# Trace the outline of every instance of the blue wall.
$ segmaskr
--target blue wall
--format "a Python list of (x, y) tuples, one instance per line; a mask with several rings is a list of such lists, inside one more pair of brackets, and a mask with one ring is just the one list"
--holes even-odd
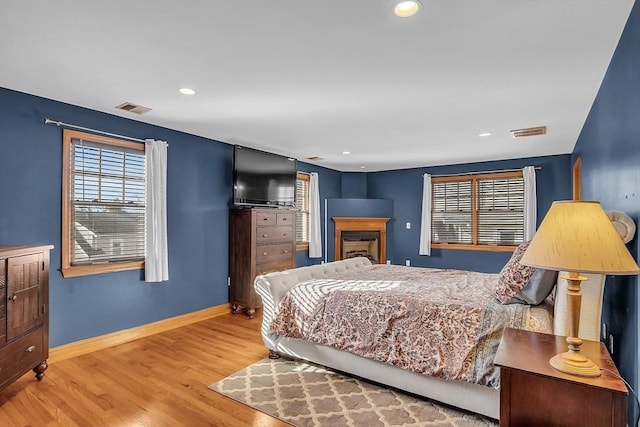
[[(560, 155), (468, 164), (420, 168), (368, 173), (368, 197), (392, 200), (394, 217), (389, 231), (394, 238), (388, 244), (388, 255), (394, 264), (404, 265), (405, 260), (410, 260), (412, 266), (439, 268), (452, 268), (488, 272), (499, 272), (512, 254), (511, 252), (494, 252), (432, 249), (432, 256), (422, 256), (418, 255), (423, 181), (423, 173), (429, 173), (435, 175), (522, 168), (529, 165), (540, 166), (541, 170), (536, 171), (536, 180), (538, 200), (537, 205), (538, 225), (553, 201), (571, 198), (571, 164), (570, 155)], [(406, 223), (410, 223), (410, 229), (406, 229)]]
[[(151, 322), (228, 302), (228, 208), (231, 186), (232, 147), (226, 144), (54, 101), (0, 88), (0, 180), (3, 184), (0, 194), (0, 244), (54, 244), (55, 248), (51, 255), (50, 294), (50, 344), (54, 346)], [(161, 284), (142, 282), (140, 270), (64, 279), (60, 273), (61, 217), (62, 129), (43, 123), (45, 117), (127, 136), (168, 140), (168, 232), (170, 281)]]
[(342, 175), (342, 181), (341, 192), (343, 198), (367, 198), (367, 173), (349, 172), (343, 172)]
[[(608, 70), (575, 147), (573, 158), (582, 157), (582, 198), (600, 201), (604, 208), (626, 212), (638, 223), (640, 219), (640, 3), (636, 2), (633, 8)], [(609, 276), (606, 283), (602, 322), (607, 322), (609, 330), (614, 336), (614, 360), (621, 373), (637, 390), (640, 383), (638, 368), (640, 364), (638, 319), (640, 303), (640, 276)], [(637, 261), (640, 253), (640, 240), (637, 233), (635, 237), (627, 246)], [(638, 412), (632, 398), (629, 402), (630, 420), (634, 419)]]

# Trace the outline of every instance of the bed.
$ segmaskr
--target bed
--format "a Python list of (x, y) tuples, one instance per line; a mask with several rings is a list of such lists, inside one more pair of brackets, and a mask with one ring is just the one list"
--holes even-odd
[[(526, 303), (531, 296), (526, 294), (532, 275), (524, 282), (517, 294), (503, 295), (500, 304), (500, 281), (509, 274), (507, 267), (525, 248), (517, 251), (500, 274), (494, 274), (373, 264), (366, 258), (361, 257), (267, 274), (255, 278), (255, 290), (262, 297), (264, 310), (261, 330), (263, 341), (271, 356), (285, 355), (306, 360), (496, 419), (499, 419), (499, 372), (492, 363), (504, 326), (565, 335), (568, 330), (566, 298), (554, 298), (555, 293), (565, 295), (566, 281), (553, 274), (552, 291), (543, 290), (542, 302), (534, 306)], [(584, 283), (580, 330), (582, 339), (599, 340), (604, 276), (588, 275), (590, 279)], [(480, 311), (458, 300), (476, 300), (489, 307)], [(438, 306), (439, 302), (454, 300), (454, 309), (444, 309)], [(408, 350), (399, 344), (415, 340), (420, 346)], [(425, 294), (435, 296), (426, 308), (420, 305)], [(421, 338), (426, 329), (435, 330), (436, 337)], [(424, 361), (421, 354), (434, 353), (436, 361)], [(370, 325), (377, 322), (387, 326), (377, 333)], [(445, 333), (452, 323), (459, 323), (458, 332)], [(549, 282), (549, 272), (535, 271), (536, 275)], [(358, 322), (367, 325), (365, 332), (356, 332)], [(423, 284), (414, 284), (415, 278), (428, 275)], [(381, 347), (376, 344), (390, 337), (391, 344)], [(471, 336), (478, 336), (479, 344), (469, 342)], [(382, 302), (383, 293), (391, 302)], [(445, 317), (446, 321), (437, 321), (438, 316)], [(351, 318), (351, 312), (356, 312), (356, 318)], [(417, 321), (408, 315), (418, 315)], [(523, 278), (516, 272), (518, 280)]]

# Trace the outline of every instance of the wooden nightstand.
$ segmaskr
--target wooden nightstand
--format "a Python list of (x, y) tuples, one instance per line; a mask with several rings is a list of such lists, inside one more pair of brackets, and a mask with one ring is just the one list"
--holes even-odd
[[(495, 365), (500, 367), (501, 382), (500, 393), (500, 427), (512, 426), (523, 427), (527, 426), (600, 427), (610, 426), (621, 427), (626, 426), (627, 404), (627, 388), (621, 380), (609, 372), (603, 371), (600, 377), (588, 378), (569, 375), (556, 370), (549, 365), (549, 359), (557, 353), (566, 351), (567, 346), (564, 337), (508, 328), (505, 331), (494, 361)], [(619, 374), (604, 345), (600, 342), (584, 341), (581, 351), (600, 367)]]

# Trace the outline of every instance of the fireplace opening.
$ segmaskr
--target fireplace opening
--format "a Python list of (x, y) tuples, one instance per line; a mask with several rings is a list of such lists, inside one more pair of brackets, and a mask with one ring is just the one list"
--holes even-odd
[(343, 259), (358, 257), (366, 257), (373, 263), (380, 263), (380, 231), (343, 231), (341, 235), (341, 254)]
[(373, 263), (384, 263), (386, 259), (386, 224), (390, 218), (354, 217), (331, 217), (335, 223), (334, 258), (337, 261), (342, 259), (358, 257), (366, 257)]

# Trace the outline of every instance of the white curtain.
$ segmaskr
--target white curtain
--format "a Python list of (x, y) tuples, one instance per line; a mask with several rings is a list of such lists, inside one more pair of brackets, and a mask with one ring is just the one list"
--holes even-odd
[(147, 225), (145, 267), (145, 282), (160, 282), (169, 280), (168, 265), (167, 226), (166, 198), (167, 152), (168, 144), (164, 141), (146, 140), (145, 145), (146, 169), (146, 219)]
[(535, 170), (534, 166), (527, 166), (523, 168), (524, 188), (524, 242), (528, 241), (532, 239), (536, 231), (537, 213), (536, 179)]
[(309, 185), (310, 197), (309, 203), (310, 215), (309, 221), (310, 225), (309, 256), (311, 258), (321, 258), (322, 256), (321, 221), (320, 214), (319, 181), (317, 173), (311, 173)]
[(431, 174), (423, 174), (423, 190), (422, 207), (419, 254), (422, 255), (431, 255), (431, 201), (432, 195), (431, 178)]

